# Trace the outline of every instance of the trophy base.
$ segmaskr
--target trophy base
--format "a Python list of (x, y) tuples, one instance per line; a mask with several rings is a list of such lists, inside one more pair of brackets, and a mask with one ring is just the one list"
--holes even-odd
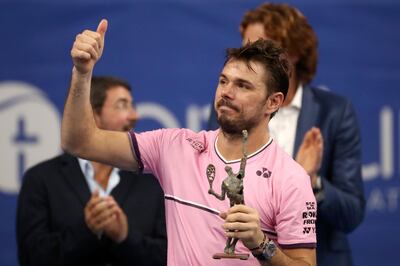
[(213, 259), (234, 259), (247, 260), (249, 258), (249, 254), (241, 253), (235, 254), (217, 253), (213, 255)]

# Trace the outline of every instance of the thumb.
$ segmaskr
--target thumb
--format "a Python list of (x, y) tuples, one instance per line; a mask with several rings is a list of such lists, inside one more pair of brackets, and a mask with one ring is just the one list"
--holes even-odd
[(313, 137), (313, 132), (314, 131), (310, 130), (305, 134), (303, 141), (303, 145), (304, 143), (305, 147), (308, 147), (310, 144)]
[(102, 19), (98, 25), (97, 29), (96, 31), (100, 34), (103, 39), (104, 39), (104, 37), (108, 27), (108, 21), (106, 19)]

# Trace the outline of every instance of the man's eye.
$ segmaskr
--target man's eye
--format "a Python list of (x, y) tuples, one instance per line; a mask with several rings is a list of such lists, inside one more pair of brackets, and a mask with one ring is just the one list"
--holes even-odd
[(128, 103), (124, 102), (118, 102), (116, 106), (118, 109), (127, 109), (128, 107)]
[(245, 89), (247, 89), (247, 86), (243, 83), (240, 82), (237, 84), (238, 88)]
[(222, 79), (220, 79), (219, 82), (221, 84), (226, 84), (227, 83), (226, 80)]

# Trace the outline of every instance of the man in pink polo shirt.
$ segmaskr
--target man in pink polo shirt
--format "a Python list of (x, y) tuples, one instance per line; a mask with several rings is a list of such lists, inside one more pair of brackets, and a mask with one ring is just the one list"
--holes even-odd
[[(150, 172), (157, 177), (165, 193), (168, 245), (168, 265), (260, 265), (315, 265), (316, 236), (315, 232), (316, 206), (309, 178), (303, 169), (288, 155), (280, 149), (269, 135), (267, 124), (284, 100), (288, 87), (289, 63), (281, 49), (271, 42), (261, 40), (237, 49), (228, 49), (226, 62), (220, 76), (215, 98), (215, 106), (220, 126), (218, 130), (197, 133), (187, 129), (164, 129), (138, 134), (132, 131), (126, 134), (101, 130), (95, 126), (89, 100), (90, 80), (95, 64), (102, 54), (107, 21), (103, 20), (95, 31), (87, 30), (77, 36), (71, 52), (74, 64), (71, 86), (65, 107), (62, 125), (62, 145), (65, 150), (80, 157), (103, 162), (122, 168)], [(209, 163), (215, 166), (214, 184), (220, 184), (226, 177), (225, 167), (229, 165), (234, 173), (238, 173), (242, 156), (242, 129), (248, 130), (247, 161), (243, 183), (244, 205), (229, 206), (229, 200), (221, 201), (209, 193), (209, 184), (206, 173)], [(212, 258), (213, 254), (223, 251), (227, 237), (238, 238), (236, 253), (252, 253), (246, 261), (230, 259), (216, 260)], [(216, 185), (215, 190), (219, 195), (219, 189)]]

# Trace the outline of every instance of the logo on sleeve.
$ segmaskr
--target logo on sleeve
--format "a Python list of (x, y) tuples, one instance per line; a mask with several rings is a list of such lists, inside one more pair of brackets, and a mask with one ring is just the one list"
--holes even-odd
[(316, 233), (315, 229), (315, 225), (317, 216), (315, 205), (315, 202), (306, 202), (306, 209), (308, 210), (302, 213), (303, 225), (304, 225), (303, 230), (303, 234)]
[(190, 138), (185, 139), (187, 140), (192, 147), (196, 150), (200, 152), (203, 152), (205, 148), (203, 143), (197, 140)]
[(306, 206), (307, 210), (315, 210), (315, 204), (317, 203), (313, 202), (306, 202)]

